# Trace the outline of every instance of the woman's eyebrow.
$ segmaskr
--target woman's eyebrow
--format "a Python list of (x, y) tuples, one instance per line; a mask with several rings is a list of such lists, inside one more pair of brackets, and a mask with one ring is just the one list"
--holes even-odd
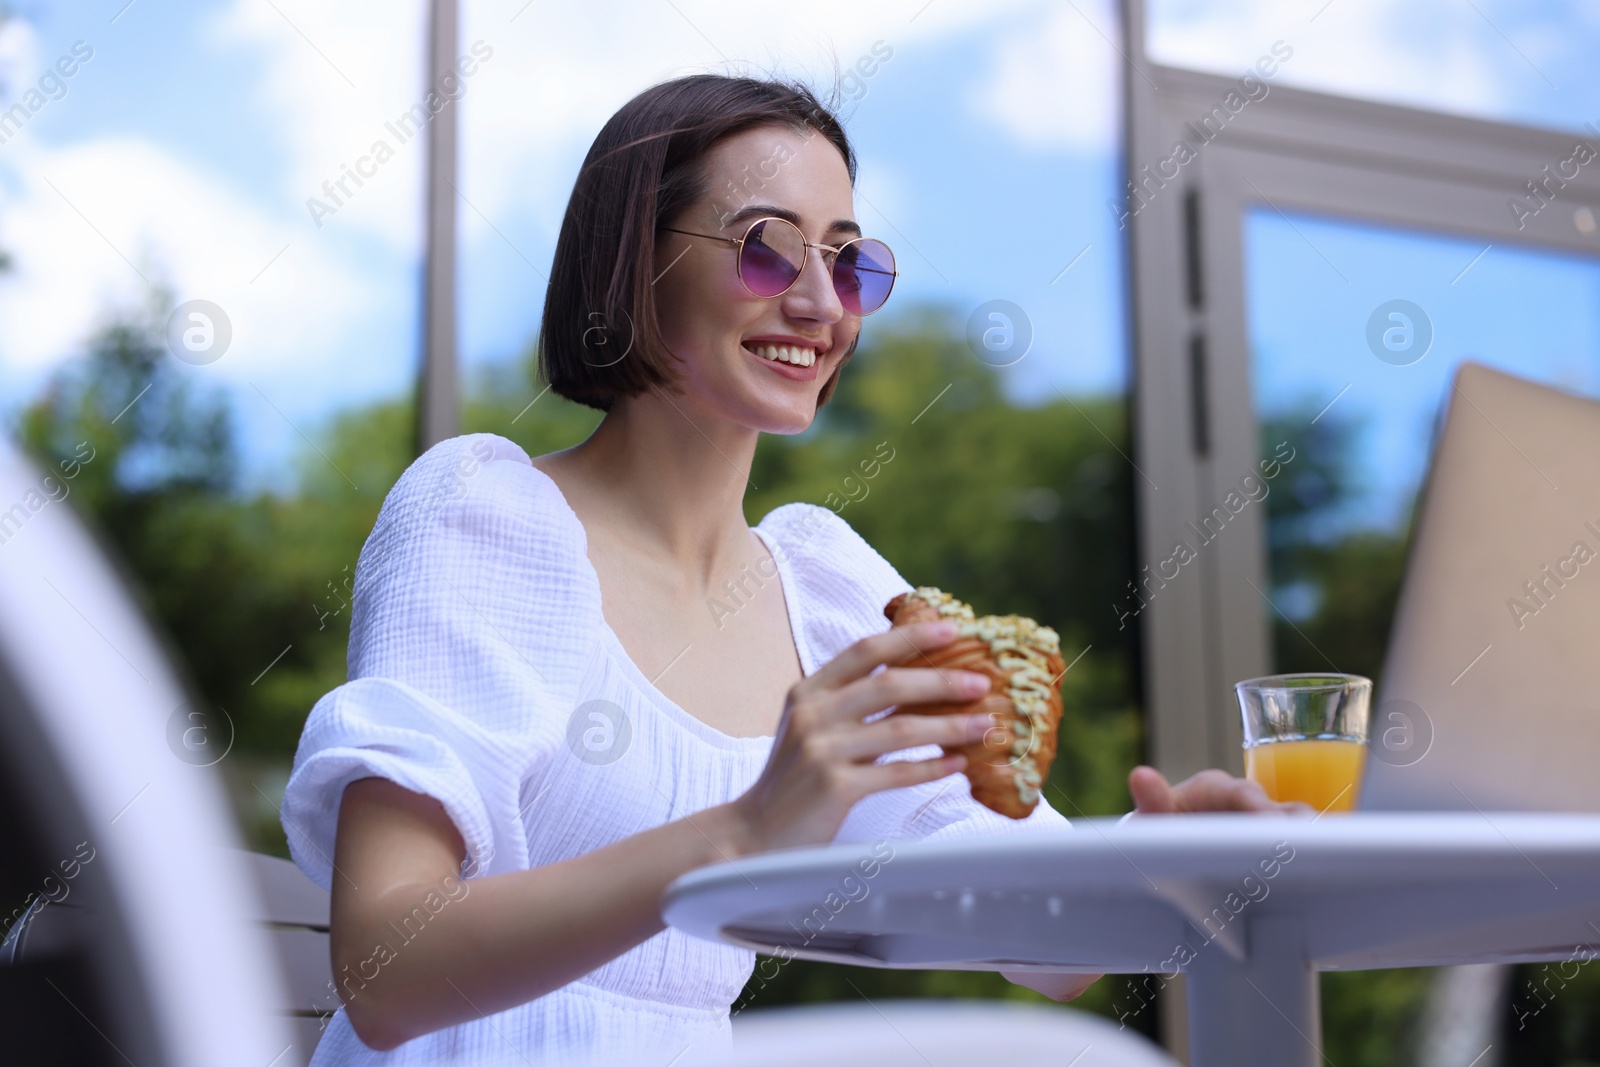
[[(779, 217), (799, 227), (802, 222), (799, 214), (789, 209), (767, 204), (750, 204), (726, 217), (722, 224), (725, 228), (750, 219), (765, 217)], [(863, 233), (855, 220), (841, 219), (831, 223), (826, 232), (846, 232), (858, 237)]]

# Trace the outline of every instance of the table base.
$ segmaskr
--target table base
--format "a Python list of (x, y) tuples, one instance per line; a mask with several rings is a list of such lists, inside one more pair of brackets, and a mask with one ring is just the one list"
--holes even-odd
[(1215, 945), (1200, 953), (1186, 971), (1191, 1066), (1196, 1067), (1240, 1067), (1244, 1065), (1271, 1065), (1275, 1067), (1314, 1067), (1322, 1062), (1317, 974), (1308, 965), (1302, 928), (1292, 916), (1253, 916), (1248, 932), (1249, 956), (1241, 962)]

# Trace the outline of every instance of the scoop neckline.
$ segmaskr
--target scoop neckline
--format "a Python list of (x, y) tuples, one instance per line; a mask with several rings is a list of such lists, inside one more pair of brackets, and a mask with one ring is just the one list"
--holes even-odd
[[(658, 689), (632, 658), (605, 617), (598, 573), (587, 555), (587, 530), (556, 482), (545, 472), (530, 462), (529, 466), (549, 485), (576, 527), (581, 541), (579, 554), (583, 569), (594, 589), (601, 634), (610, 656), (637, 690), (682, 727), (699, 738), (722, 747), (747, 749), (768, 748), (777, 734), (740, 736), (727, 734), (689, 712)], [(802, 667), (803, 676), (809, 674), (807, 650), (803, 643), (803, 630), (797, 597), (790, 593), (797, 588), (784, 554), (774, 550), (775, 541), (761, 527), (766, 521), (764, 516), (762, 522), (750, 528), (767, 549), (776, 566), (793, 642)]]

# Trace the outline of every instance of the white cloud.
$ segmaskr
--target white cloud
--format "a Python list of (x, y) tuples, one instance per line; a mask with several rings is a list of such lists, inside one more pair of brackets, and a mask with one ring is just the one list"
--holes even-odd
[(11, 19), (0, 23), (0, 69), (16, 72), (15, 84), (25, 84), (37, 77), (40, 72), (38, 58), (38, 40), (36, 32), (30, 24), (19, 19)]
[[(506, 21), (522, 3), (488, 4), (469, 23), (462, 36), (485, 39), (497, 49), (483, 86), (463, 110), (464, 153), (474, 160), (471, 197), (491, 220), (512, 212), (547, 220), (552, 231), (558, 226), (581, 156), (610, 114), (647, 85), (685, 74), (703, 72), (799, 75), (823, 91), (830, 86), (835, 62), (847, 69), (880, 39), (898, 51), (910, 39), (942, 34), (945, 24), (923, 16), (911, 23), (915, 5), (899, 10), (864, 6), (854, 0), (816, 0), (805, 5), (783, 4), (756, 5), (736, 0), (647, 4), (609, 0), (593, 3), (532, 7), (510, 24)], [(965, 0), (937, 0), (953, 15), (974, 18), (976, 5)], [(484, 225), (475, 218), (464, 220), (469, 229)]]
[(1582, 35), (1573, 26), (1596, 18), (1581, 2), (1538, 11), (1513, 3), (1460, 4), (1457, 0), (1415, 0), (1404, 5), (1385, 0), (1249, 0), (1226, 5), (1189, 3), (1185, 0), (1157, 0), (1152, 4), (1150, 52), (1154, 59), (1170, 65), (1226, 73), (1242, 72), (1278, 38), (1292, 45), (1295, 56), (1280, 69), (1283, 82), (1322, 91), (1467, 114), (1506, 118), (1517, 112), (1517, 101), (1546, 88), (1540, 68), (1548, 72)]
[(1104, 1), (1044, 7), (1012, 21), (993, 50), (988, 81), (976, 87), (971, 102), (980, 116), (999, 124), (1022, 143), (1037, 148), (1064, 148), (1097, 154), (1113, 151), (1119, 140), (1121, 47), (1119, 21), (1111, 3)]
[(382, 305), (380, 297), (340, 260), (336, 246), (301, 240), (295, 229), (227, 186), (146, 141), (133, 138), (98, 138), (63, 148), (42, 147), (25, 133), (5, 145), (14, 188), (0, 224), (16, 265), (0, 290), (0, 320), (7, 323), (1, 356), (18, 371), (38, 370), (76, 351), (110, 308), (140, 306), (148, 283), (169, 284), (177, 300), (204, 298), (219, 304), (232, 319), (234, 342), (227, 356), (214, 366), (221, 377), (308, 367), (323, 356), (329, 338), (347, 332)]
[[(385, 295), (358, 265), (350, 243), (316, 239), (309, 224), (192, 161), (192, 143), (169, 148), (146, 137), (96, 135), (59, 145), (39, 140), (34, 118), (0, 148), (0, 178), (7, 194), (0, 204), (0, 244), (12, 258), (12, 269), (0, 286), (0, 358), (15, 381), (37, 381), (54, 365), (82, 351), (86, 339), (114, 310), (144, 307), (149, 285), (167, 286), (177, 301), (200, 298), (218, 303), (232, 321), (233, 341), (225, 357), (207, 370), (224, 381), (302, 379), (309, 372), (325, 378), (330, 354), (384, 310)], [(38, 37), (30, 25), (15, 19), (0, 29), (0, 64), (12, 88), (35, 83), (41, 71)], [(46, 108), (72, 105), (71, 82), (67, 98)]]
[[(424, 12), (421, 0), (376, 4), (340, 0), (324, 3), (290, 0), (264, 4), (256, 0), (238, 0), (208, 23), (202, 35), (210, 46), (234, 53), (257, 52), (264, 68), (257, 102), (285, 150), (283, 202), (293, 205), (294, 218), (317, 236), (359, 230), (383, 240), (395, 252), (414, 256), (420, 247), (419, 209), (426, 137), (415, 137), (403, 145), (383, 127), (421, 98)], [(368, 181), (354, 193), (318, 231), (305, 204), (313, 196), (328, 202), (323, 183), (337, 179), (381, 138), (389, 139), (397, 154)]]

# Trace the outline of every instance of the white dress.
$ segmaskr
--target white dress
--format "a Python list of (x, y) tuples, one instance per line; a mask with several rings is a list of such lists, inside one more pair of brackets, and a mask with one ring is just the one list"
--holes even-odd
[[(440, 442), (412, 464), (389, 493), (360, 556), (355, 579), (347, 682), (324, 695), (309, 713), (286, 789), (281, 817), (294, 860), (313, 881), (331, 891), (335, 828), (342, 789), (354, 779), (377, 775), (439, 800), (466, 842), (468, 879), (555, 863), (741, 796), (763, 770), (774, 738), (726, 736), (665, 698), (633, 663), (602, 615), (598, 578), (586, 555), (585, 530), (557, 487), (515, 443), (496, 435), (475, 433)], [(754, 969), (754, 952), (667, 929), (556, 991), (508, 1010), (422, 1036), (385, 1053), (371, 1050), (356, 1037), (342, 1008), (330, 1017), (313, 1065), (545, 1064), (651, 1062), (663, 1067), (730, 1044), (729, 1012)], [(825, 508), (794, 502), (771, 511), (755, 529), (775, 560), (802, 668), (808, 676), (858, 638), (888, 628), (882, 605), (910, 585), (841, 518)], [(1059, 832), (1070, 824), (1043, 800), (1026, 820), (1009, 820), (974, 802), (960, 773), (924, 785), (875, 793), (852, 806), (834, 842), (868, 842), (1027, 830)], [(881, 757), (923, 759), (939, 754), (930, 744)], [(428, 906), (435, 915), (453, 899), (440, 894)], [(409, 936), (423, 936), (422, 913)]]

